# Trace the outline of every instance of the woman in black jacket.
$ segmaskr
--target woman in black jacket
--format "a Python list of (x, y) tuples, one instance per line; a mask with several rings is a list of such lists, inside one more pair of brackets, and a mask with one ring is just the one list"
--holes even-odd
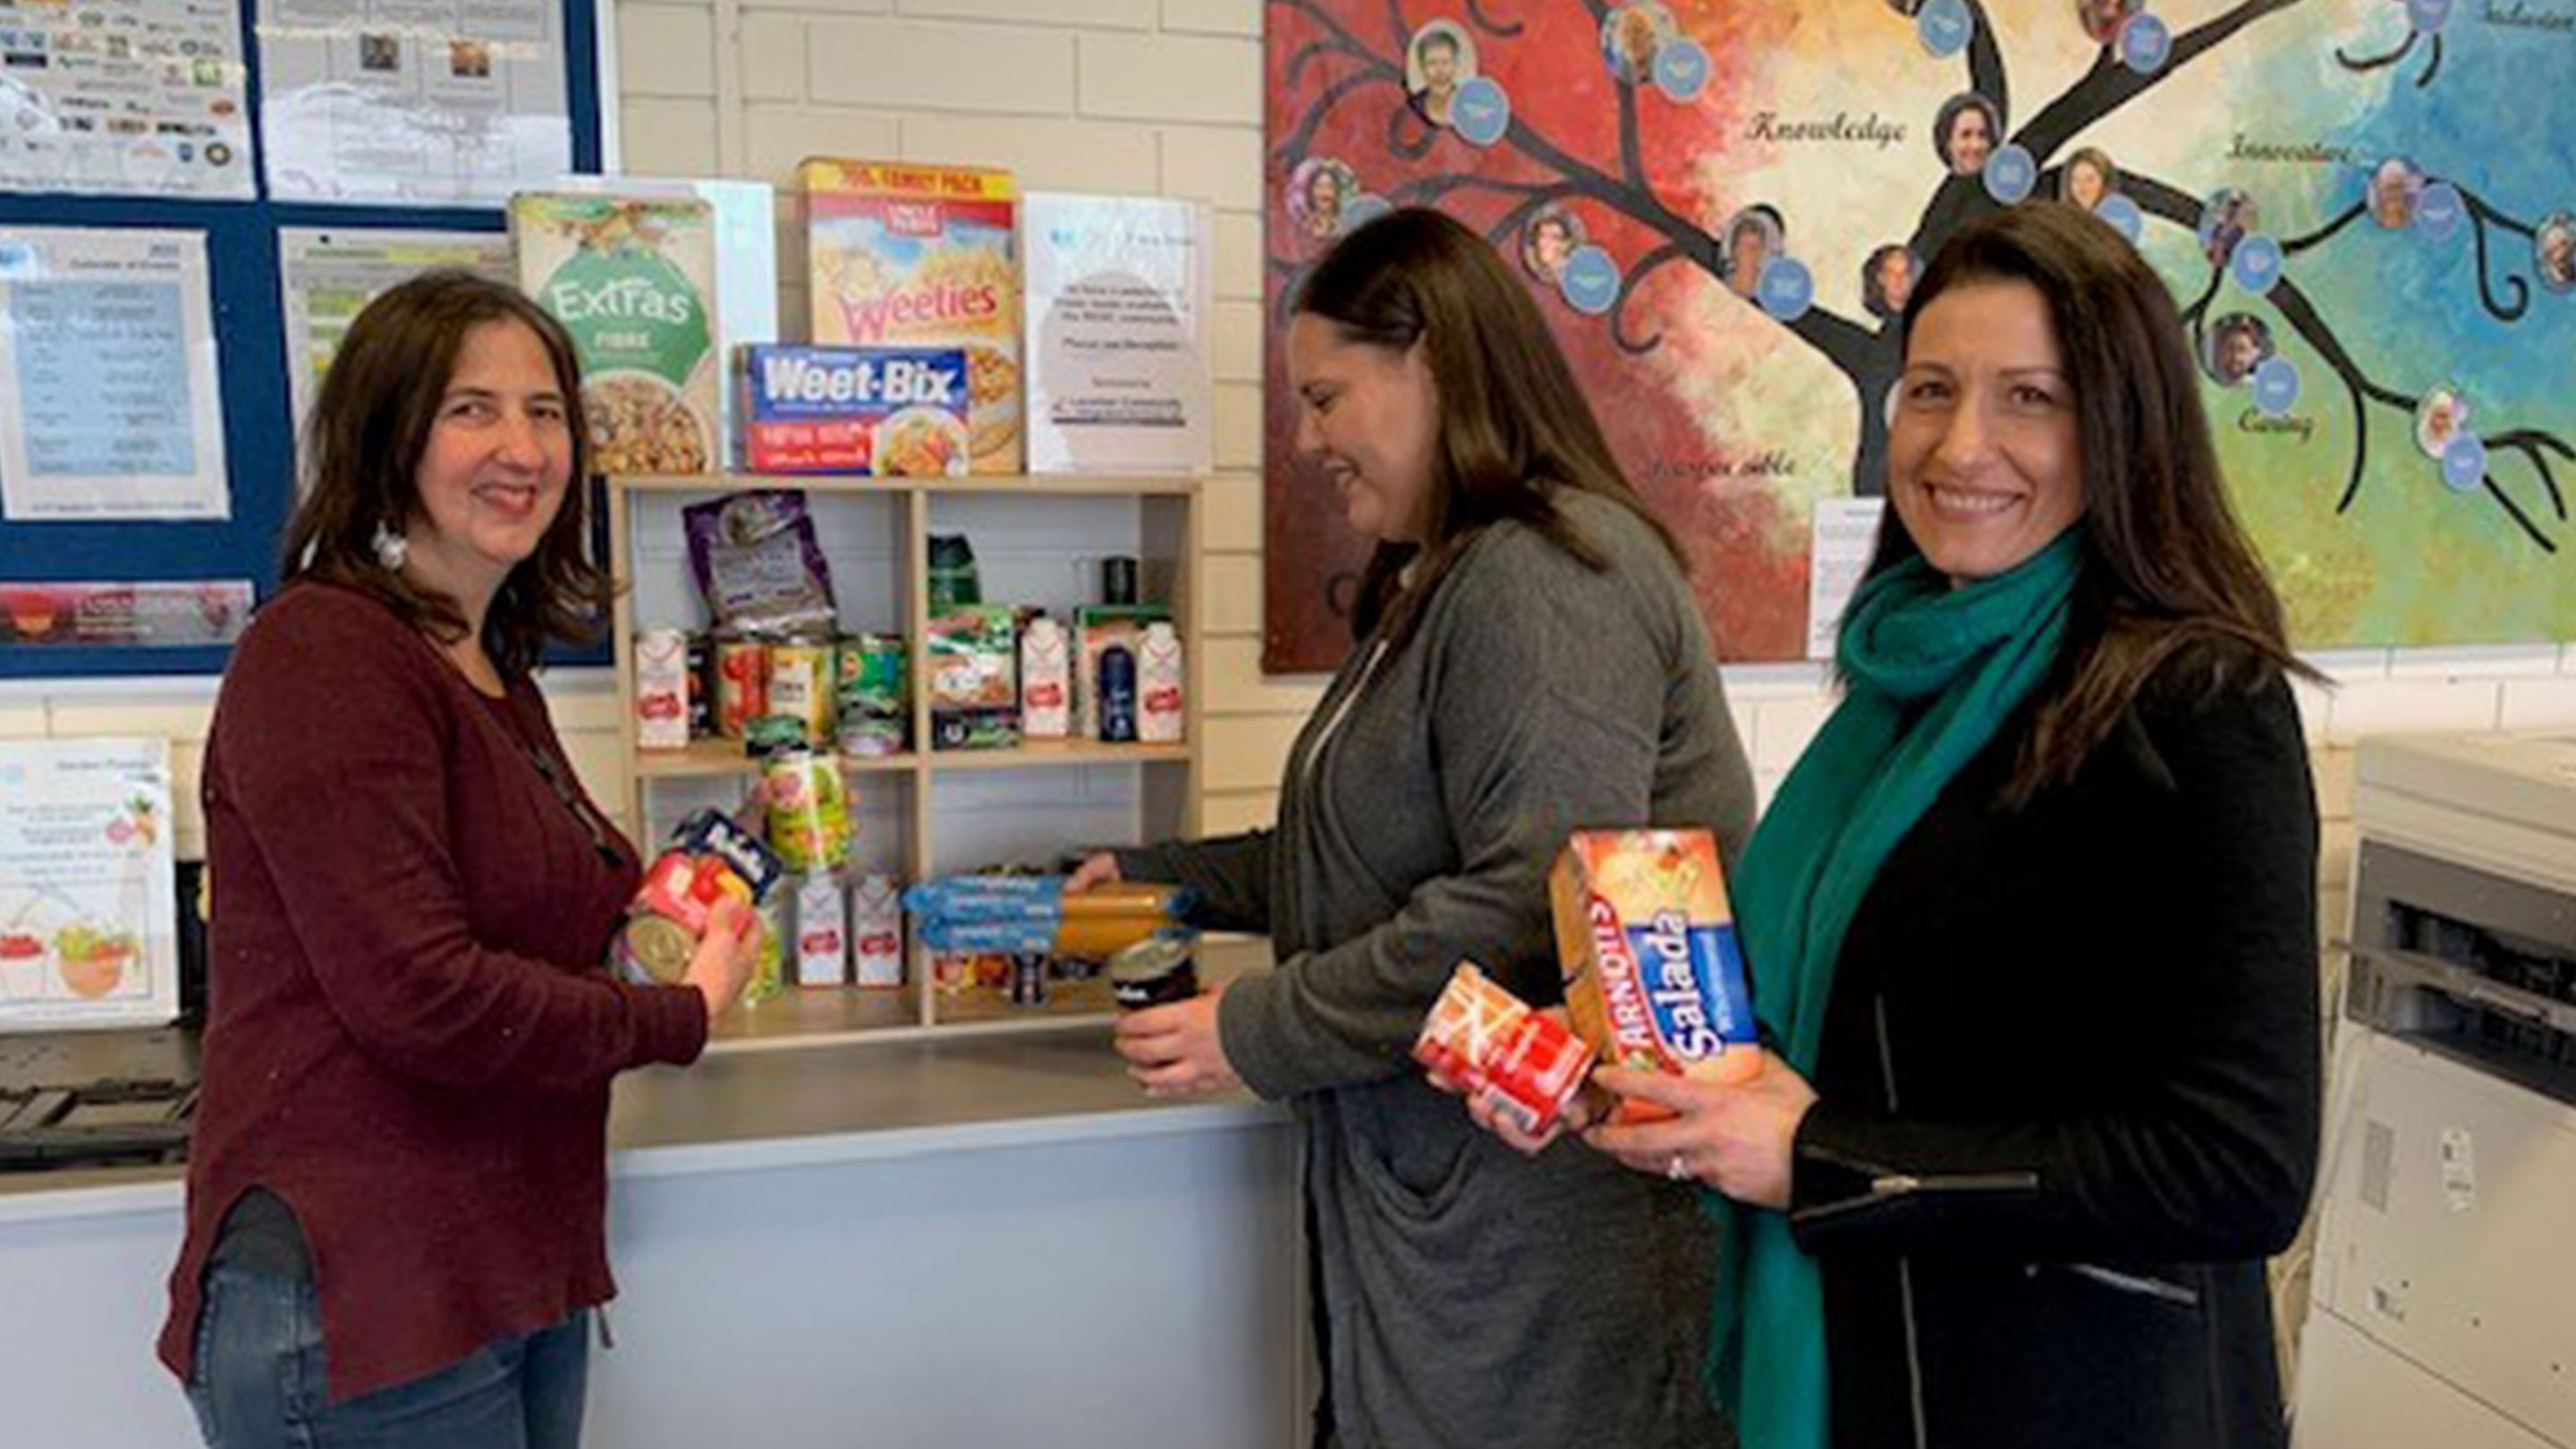
[(1642, 1171), (1701, 1180), (1727, 1208), (1712, 1384), (1737, 1411), (1747, 1449), (2273, 1447), (2285, 1439), (2264, 1262), (2295, 1235), (2311, 1184), (2318, 1125), (2314, 807), (2279, 606), (2225, 500), (2184, 334), (2162, 282), (2114, 231), (2071, 207), (2035, 203), (1962, 229), (1935, 261), (1908, 311), (1880, 556), (1841, 628), (1845, 697), (1762, 820), (1737, 879), (1736, 903), (1770, 1051), (1740, 1087), (1604, 1069), (1603, 1086), (1677, 1114), (1661, 1123), (1591, 1127), (1586, 1139)]

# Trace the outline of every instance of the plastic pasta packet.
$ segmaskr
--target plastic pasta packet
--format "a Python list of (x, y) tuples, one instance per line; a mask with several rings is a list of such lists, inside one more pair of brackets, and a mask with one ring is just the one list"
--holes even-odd
[(784, 634), (804, 630), (833, 630), (836, 612), (829, 571), (802, 491), (761, 490), (734, 494), (683, 508), (692, 572), (717, 628), (754, 633)]

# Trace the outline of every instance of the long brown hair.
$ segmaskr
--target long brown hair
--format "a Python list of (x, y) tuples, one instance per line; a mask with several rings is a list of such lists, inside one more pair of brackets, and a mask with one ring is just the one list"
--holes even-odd
[(1295, 311), (1327, 320), (1343, 339), (1400, 353), (1421, 342), (1437, 393), (1439, 417), (1423, 544), (1381, 543), (1363, 576), (1354, 617), (1355, 636), (1380, 632), (1390, 653), (1401, 650), (1438, 582), (1485, 526), (1508, 519), (1528, 525), (1595, 570), (1607, 562), (1552, 503), (1552, 487), (1602, 494), (1630, 510), (1661, 540), (1679, 567), (1688, 567), (1669, 531), (1649, 513), (1625, 477), (1532, 297), (1480, 235), (1435, 210), (1405, 207), (1354, 229), (1316, 266), (1299, 291)]
[[(2208, 690), (2257, 683), (2277, 671), (2317, 677), (2290, 652), (2281, 605), (2226, 495), (2188, 341), (2165, 284), (2116, 230), (2069, 204), (2038, 202), (2002, 209), (1962, 228), (1944, 245), (1911, 298), (1905, 317), (1906, 337), (1931, 302), (1955, 286), (2004, 281), (2029, 283), (2044, 296), (2072, 393), (2079, 432), (2085, 551), (2072, 598), (2069, 633), (2004, 798), (2018, 804), (2042, 787), (2066, 782), (2120, 725), (2152, 678), (2180, 659), (2195, 671), (2186, 682)], [(1880, 536), (1873, 574), (1920, 554), (1893, 508)]]
[(415, 477), (466, 335), (475, 327), (500, 321), (525, 325), (546, 350), (572, 426), (572, 479), (557, 516), (532, 555), (510, 571), (486, 616), (482, 641), (496, 666), (514, 674), (533, 667), (549, 639), (580, 640), (595, 636), (610, 599), (610, 581), (587, 554), (587, 497), (591, 450), (580, 404), (580, 367), (570, 338), (555, 319), (513, 288), (461, 270), (436, 270), (400, 284), (374, 299), (355, 319), (329, 369), (306, 430), (307, 490), (286, 531), (281, 572), (285, 582), (307, 577), (363, 591), (439, 641), (453, 643), (468, 627), (457, 600), (416, 586), (378, 561), (373, 542), (380, 527), (401, 531), (422, 513)]

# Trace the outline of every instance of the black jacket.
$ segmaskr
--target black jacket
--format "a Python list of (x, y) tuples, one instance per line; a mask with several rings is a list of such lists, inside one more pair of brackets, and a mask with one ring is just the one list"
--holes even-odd
[(2286, 1441), (2264, 1261), (2295, 1236), (2313, 1180), (2320, 1092), (2315, 803), (2289, 686), (2275, 677), (2249, 690), (2155, 686), (2076, 780), (2010, 812), (1995, 803), (2030, 724), (2026, 713), (1960, 775), (1884, 866), (1848, 931), (1815, 1080), (1822, 1098), (1798, 1134), (1792, 1228), (1824, 1273), (1835, 1449), (2270, 1449)]

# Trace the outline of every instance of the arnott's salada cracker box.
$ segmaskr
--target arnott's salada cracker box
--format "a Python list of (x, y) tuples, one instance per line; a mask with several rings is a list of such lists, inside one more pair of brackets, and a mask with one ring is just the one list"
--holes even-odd
[[(1578, 832), (1569, 841), (1551, 873), (1551, 896), (1567, 1002), (1575, 1027), (1601, 1063), (1720, 1081), (1741, 1081), (1758, 1068), (1758, 1032), (1751, 1008), (1748, 981), (1714, 838), (1705, 830), (1645, 830)], [(1666, 1115), (1649, 1104), (1623, 1100), (1617, 1116), (1630, 1122)]]

